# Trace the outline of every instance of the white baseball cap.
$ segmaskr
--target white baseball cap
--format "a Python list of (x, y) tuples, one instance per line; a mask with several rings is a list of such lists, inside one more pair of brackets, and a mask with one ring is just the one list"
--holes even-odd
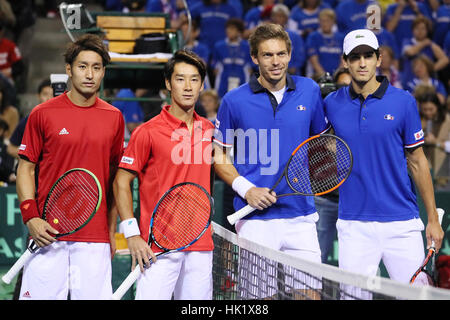
[(379, 48), (378, 40), (375, 34), (371, 30), (365, 29), (357, 29), (359, 30), (354, 30), (348, 33), (345, 37), (343, 43), (343, 50), (345, 55), (348, 55), (352, 50), (358, 46), (362, 45), (366, 45), (376, 50)]

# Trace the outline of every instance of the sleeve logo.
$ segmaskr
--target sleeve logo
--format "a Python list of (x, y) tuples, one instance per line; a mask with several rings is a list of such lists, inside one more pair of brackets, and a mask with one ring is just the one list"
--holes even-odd
[(414, 134), (415, 139), (416, 141), (422, 139), (424, 137), (424, 133), (422, 129), (421, 130), (415, 133)]
[(121, 163), (131, 164), (129, 165), (133, 164), (134, 160), (134, 158), (130, 158), (130, 157), (123, 156), (121, 160)]
[(26, 149), (26, 145), (22, 144), (21, 144), (19, 148), (20, 151), (24, 151)]

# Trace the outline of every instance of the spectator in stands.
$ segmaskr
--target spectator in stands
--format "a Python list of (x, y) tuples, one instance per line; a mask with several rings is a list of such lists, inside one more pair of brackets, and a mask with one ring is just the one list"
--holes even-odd
[(399, 88), (402, 88), (401, 75), (400, 71), (397, 69), (395, 61), (395, 56), (394, 52), (392, 48), (388, 46), (380, 46), (379, 50), (382, 57), (381, 63), (379, 68), (377, 68), (377, 74), (380, 75), (386, 76), (392, 86)]
[(292, 46), (292, 50), (291, 59), (288, 68), (288, 72), (293, 75), (302, 75), (304, 67), (306, 60), (306, 56), (305, 43), (302, 37), (294, 31), (287, 27), (290, 11), (286, 5), (282, 4), (276, 4), (271, 11), (271, 20), (273, 23), (281, 25), (285, 29), (289, 36), (291, 40)]
[(394, 62), (393, 62), (397, 69), (399, 68), (399, 61), (401, 57), (401, 44), (397, 44), (397, 41), (394, 35), (390, 32), (381, 26), (380, 25), (380, 29), (376, 29), (372, 30), (375, 34), (377, 37), (380, 46), (387, 46), (391, 48), (393, 52), (393, 54)]
[(450, 60), (440, 46), (433, 42), (430, 38), (432, 31), (432, 21), (424, 17), (417, 17), (412, 24), (413, 37), (404, 41), (402, 46), (403, 62), (403, 68), (404, 84), (411, 78), (413, 73), (411, 63), (418, 55), (423, 54), (429, 57), (434, 63), (433, 69), (430, 76), (446, 67)]
[[(14, 158), (18, 158), (19, 147), (21, 143), (25, 129), (29, 114), (24, 117), (20, 120), (17, 126), (13, 132), (10, 138), (10, 142), (7, 148), (8, 153)], [(38, 87), (37, 93), (39, 104), (43, 103), (47, 101), (53, 97), (53, 90), (50, 79), (46, 79), (42, 80)]]
[(262, 0), (259, 5), (252, 8), (247, 11), (244, 17), (245, 25), (245, 30), (243, 34), (243, 38), (248, 39), (249, 35), (254, 31), (259, 24), (266, 22), (270, 20), (270, 13), (272, 9), (275, 4), (276, 0)]
[(443, 0), (442, 3), (437, 10), (434, 19), (434, 26), (433, 39), (439, 46), (443, 47), (445, 39), (447, 33), (450, 29), (450, 0)]
[(199, 101), (204, 110), (206, 114), (206, 118), (212, 122), (214, 125), (215, 123), (220, 102), (220, 99), (217, 93), (214, 89), (209, 89), (201, 92), (200, 96)]
[(238, 13), (234, 7), (225, 0), (202, 0), (199, 4), (195, 5), (191, 8), (191, 15), (192, 19), (198, 20), (200, 31), (199, 40), (207, 45), (212, 52), (213, 52), (215, 43), (226, 38), (225, 29), (225, 25), (229, 18), (238, 17)]
[(432, 76), (433, 72), (433, 63), (428, 57), (424, 55), (419, 55), (413, 62), (413, 77), (406, 82), (405, 89), (413, 94), (416, 87), (420, 84), (427, 84), (432, 86), (436, 89), (437, 95), (442, 105), (444, 103), (447, 96), (447, 93), (444, 86), (442, 82)]
[(341, 60), (344, 35), (337, 31), (333, 30), (336, 19), (335, 12), (331, 9), (323, 9), (319, 15), (319, 20), (320, 26), (319, 30), (311, 33), (308, 37), (306, 44), (309, 64), (312, 70), (311, 69), (309, 74), (307, 69), (307, 76), (321, 77), (326, 72), (333, 74), (341, 66), (342, 62)]
[[(129, 137), (129, 136), (136, 127), (143, 123), (144, 116), (142, 110), (140, 103), (138, 101), (122, 100), (116, 100), (111, 103), (121, 111), (124, 117), (125, 123), (125, 137)], [(137, 92), (142, 93), (142, 90), (135, 92), (129, 88), (120, 89), (116, 96), (118, 98), (137, 98)]]
[(12, 30), (13, 32), (13, 37), (12, 39), (19, 49), (22, 57), (22, 63), (16, 63), (13, 67), (13, 75), (15, 82), (17, 92), (22, 93), (26, 91), (27, 80), (29, 68), (29, 60), (32, 53), (32, 46), (35, 27), (36, 18), (36, 14), (34, 9), (32, 0), (8, 0), (12, 10), (16, 18), (16, 22)]
[[(429, 162), (429, 165), (432, 170), (432, 172), (437, 184), (442, 186), (448, 184), (448, 172), (450, 147), (450, 114), (446, 111), (445, 107), (440, 101), (433, 87), (429, 86), (425, 86), (425, 88), (418, 88), (415, 95), (418, 105), (425, 136), (424, 152)], [(438, 177), (447, 176), (447, 179), (438, 178)]]
[(347, 1), (342, 1), (337, 5), (335, 9), (337, 18), (337, 25), (340, 32), (344, 34), (356, 29), (366, 28), (367, 18), (366, 10), (369, 5), (377, 3), (371, 0), (349, 0)]
[(7, 139), (9, 139), (12, 133), (15, 129), (19, 121), (20, 116), (19, 112), (15, 106), (11, 105), (7, 99), (5, 99), (6, 94), (5, 89), (5, 87), (0, 84), (0, 119), (3, 119), (8, 124), (8, 128), (3, 136)]
[(4, 134), (8, 131), (9, 127), (6, 121), (0, 119), (0, 186), (8, 185), (15, 182), (16, 178), (14, 171), (14, 158), (7, 153), (7, 144), (5, 143), (5, 139)]
[(175, 29), (179, 28), (181, 24), (184, 20), (185, 14), (184, 10), (185, 10), (183, 2), (178, 0), (148, 0), (145, 9), (146, 12), (155, 13), (163, 13), (168, 14), (170, 20), (170, 24), (171, 28)]
[(324, 3), (320, 0), (301, 0), (292, 8), (288, 24), (289, 28), (295, 31), (299, 34), (306, 40), (308, 36), (308, 34), (314, 31), (317, 31), (319, 27), (319, 13), (322, 9), (331, 7), (326, 3)]
[(23, 71), (23, 63), (20, 51), (14, 42), (4, 37), (4, 27), (3, 22), (0, 21), (0, 72), (12, 83), (14, 83), (14, 78)]
[(424, 17), (431, 19), (431, 15), (425, 5), (421, 2), (414, 0), (396, 0), (396, 3), (391, 4), (387, 7), (386, 12), (383, 19), (383, 23), (384, 27), (396, 37), (397, 43), (402, 44), (404, 40), (412, 38), (412, 23), (416, 17)]
[(196, 20), (192, 20), (190, 34), (188, 34), (189, 24), (187, 18), (180, 24), (180, 29), (182, 33), (184, 42), (184, 48), (188, 49), (192, 51), (202, 58), (205, 64), (208, 64), (210, 59), (210, 50), (208, 46), (201, 42), (197, 40), (200, 33), (200, 30), (198, 26), (198, 22)]
[(350, 84), (352, 79), (350, 73), (348, 69), (343, 67), (339, 67), (341, 68), (337, 69), (333, 76), (335, 82), (338, 89), (344, 86), (346, 86)]
[(221, 98), (227, 92), (239, 86), (248, 81), (252, 70), (249, 45), (247, 41), (242, 39), (241, 37), (244, 30), (244, 23), (241, 19), (231, 18), (226, 23), (226, 40), (218, 41), (215, 45), (212, 57), (212, 65), (214, 69), (215, 77), (215, 88)]

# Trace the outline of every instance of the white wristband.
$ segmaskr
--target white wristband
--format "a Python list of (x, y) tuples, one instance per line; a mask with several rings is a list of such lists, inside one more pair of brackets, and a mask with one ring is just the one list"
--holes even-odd
[(125, 220), (120, 223), (119, 228), (119, 232), (124, 234), (124, 237), (127, 238), (138, 235), (140, 235), (140, 232), (136, 218), (131, 218)]
[(232, 184), (232, 188), (235, 192), (239, 194), (239, 196), (245, 199), (246, 192), (251, 188), (256, 186), (244, 177), (243, 176), (239, 176), (233, 180)]

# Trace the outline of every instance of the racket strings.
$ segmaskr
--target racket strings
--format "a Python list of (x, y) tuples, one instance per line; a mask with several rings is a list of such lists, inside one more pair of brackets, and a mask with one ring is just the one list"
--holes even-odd
[(166, 249), (176, 249), (187, 245), (194, 241), (202, 233), (209, 221), (211, 212), (211, 205), (209, 197), (200, 189), (194, 185), (186, 184), (178, 187), (169, 192), (159, 204), (153, 218), (152, 233), (153, 240), (160, 246)]
[(100, 193), (94, 178), (84, 171), (73, 171), (62, 178), (55, 186), (52, 190), (50, 195), (46, 203), (45, 215), (45, 219), (61, 233), (65, 234), (76, 230), (82, 226), (90, 217), (97, 207)]
[(287, 177), (294, 190), (304, 194), (318, 194), (329, 190), (335, 187), (346, 178), (348, 173), (351, 168), (351, 158), (350, 153), (346, 145), (339, 140), (329, 136), (320, 136), (302, 145), (293, 156), (288, 166)]

